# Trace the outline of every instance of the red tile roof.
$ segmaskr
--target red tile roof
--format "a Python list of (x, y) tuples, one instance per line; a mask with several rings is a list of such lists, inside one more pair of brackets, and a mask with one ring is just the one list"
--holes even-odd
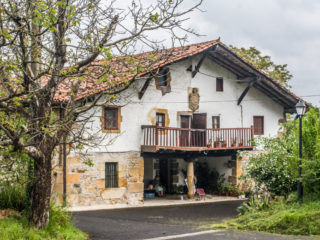
[[(162, 50), (154, 52), (148, 52), (125, 57), (116, 57), (109, 61), (103, 60), (93, 63), (94, 66), (90, 67), (87, 77), (80, 84), (81, 88), (76, 98), (79, 99), (90, 96), (99, 92), (108, 90), (112, 86), (123, 83), (127, 83), (132, 80), (135, 75), (141, 76), (150, 72), (160, 67), (173, 63), (202, 52), (219, 43), (220, 42), (213, 40), (215, 41), (210, 41), (181, 47), (177, 47), (165, 50)], [(59, 102), (63, 102), (68, 101), (71, 90), (72, 83), (75, 82), (71, 79), (68, 79), (59, 85), (57, 92), (54, 97), (54, 101)], [(138, 65), (145, 68), (145, 69), (137, 73), (136, 66), (137, 64), (130, 64), (137, 61)], [(110, 71), (103, 75), (107, 77), (103, 80), (97, 81), (97, 77), (101, 78), (103, 71), (108, 71), (108, 67)]]
[[(96, 61), (89, 69), (86, 76), (84, 76), (80, 84), (80, 90), (77, 95), (76, 99), (78, 100), (107, 90), (119, 85), (128, 83), (136, 76), (142, 76), (154, 70), (167, 65), (187, 58), (203, 52), (208, 49), (216, 45), (220, 45), (236, 56), (253, 69), (263, 75), (278, 88), (283, 90), (291, 97), (297, 100), (299, 99), (296, 95), (284, 87), (274, 80), (264, 72), (258, 69), (252, 64), (243, 58), (236, 54), (229, 48), (218, 40), (214, 40), (181, 47), (177, 47), (169, 49), (152, 52), (147, 52), (130, 56), (115, 57), (110, 61), (104, 60)], [(65, 102), (70, 98), (71, 86), (74, 81), (71, 77), (60, 84), (54, 98), (54, 101), (59, 102)], [(137, 72), (137, 65), (144, 68)], [(103, 79), (105, 80), (97, 80), (97, 78)]]

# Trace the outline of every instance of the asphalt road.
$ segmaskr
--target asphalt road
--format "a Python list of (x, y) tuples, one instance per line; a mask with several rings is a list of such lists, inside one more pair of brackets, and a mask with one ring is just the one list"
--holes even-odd
[[(237, 215), (236, 208), (242, 201), (227, 201), (223, 202), (174, 206), (121, 209), (115, 210), (104, 210), (73, 213), (73, 218), (77, 227), (90, 234), (90, 240), (127, 240), (150, 239), (159, 240), (170, 239), (183, 240), (181, 239), (192, 240), (224, 240), (228, 239), (233, 240), (256, 240), (254, 239), (269, 240), (310, 239), (300, 237), (296, 238), (287, 236), (285, 237), (276, 235), (245, 232), (231, 231), (205, 232), (212, 229), (211, 225), (214, 223), (220, 223)], [(311, 238), (315, 240), (320, 238)]]

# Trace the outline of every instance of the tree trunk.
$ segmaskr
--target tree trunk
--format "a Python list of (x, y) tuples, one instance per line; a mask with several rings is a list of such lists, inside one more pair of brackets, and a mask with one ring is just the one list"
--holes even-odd
[(47, 226), (49, 222), (49, 211), (51, 192), (51, 173), (52, 171), (51, 154), (48, 154), (41, 159), (37, 159), (34, 164), (34, 178), (30, 214), (29, 218), (31, 222), (35, 224), (36, 228), (42, 228)]

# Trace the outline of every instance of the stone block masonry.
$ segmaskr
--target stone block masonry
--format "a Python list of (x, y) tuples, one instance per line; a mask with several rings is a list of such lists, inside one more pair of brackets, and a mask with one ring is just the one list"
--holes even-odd
[[(70, 206), (87, 206), (103, 204), (115, 204), (119, 203), (133, 205), (138, 205), (143, 203), (143, 194), (144, 186), (143, 182), (144, 176), (144, 159), (141, 157), (139, 152), (122, 152), (118, 153), (91, 153), (89, 157), (95, 165), (91, 167), (83, 164), (80, 157), (75, 155), (69, 154), (67, 158), (67, 204)], [(62, 166), (54, 164), (55, 168), (54, 169), (53, 195), (57, 200), (58, 202), (62, 202), (63, 186)], [(117, 187), (113, 188), (106, 188), (105, 171), (105, 166), (106, 162), (117, 163)]]

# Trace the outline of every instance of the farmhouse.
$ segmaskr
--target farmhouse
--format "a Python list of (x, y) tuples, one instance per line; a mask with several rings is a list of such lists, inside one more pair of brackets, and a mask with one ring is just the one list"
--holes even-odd
[[(86, 115), (91, 117), (85, 127), (87, 131), (102, 138), (99, 146), (86, 148), (86, 153), (92, 161), (93, 166), (84, 165), (81, 160), (81, 156), (64, 146), (60, 147), (56, 158), (54, 182), (54, 191), (61, 201), (64, 190), (68, 201), (72, 206), (87, 205), (125, 203), (134, 205), (143, 202), (145, 190), (156, 175), (160, 175), (160, 181), (168, 194), (177, 186), (185, 184), (186, 177), (189, 187), (189, 197), (193, 195), (194, 162), (206, 162), (208, 167), (216, 170), (231, 182), (236, 183), (241, 173), (241, 166), (243, 159), (237, 158), (238, 151), (253, 150), (252, 141), (256, 136), (274, 136), (278, 134), (279, 122), (285, 121), (286, 113), (294, 112), (294, 106), (299, 101), (298, 97), (236, 54), (224, 44), (217, 40), (170, 49), (167, 58), (161, 60), (150, 70), (140, 75), (130, 87), (107, 105), (93, 107)], [(100, 85), (93, 90), (83, 92), (83, 97), (104, 90)], [(151, 53), (136, 55), (138, 59)], [(128, 81), (132, 80), (128, 74)]]

